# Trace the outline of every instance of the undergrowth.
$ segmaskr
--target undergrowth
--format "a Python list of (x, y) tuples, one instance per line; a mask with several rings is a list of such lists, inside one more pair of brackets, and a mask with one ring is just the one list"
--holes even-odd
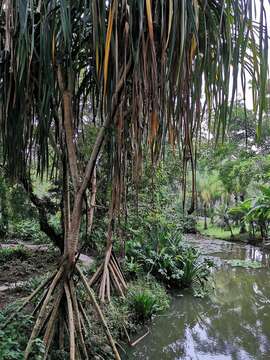
[[(132, 336), (147, 321), (153, 316), (167, 309), (169, 305), (169, 296), (166, 292), (163, 286), (157, 283), (155, 279), (149, 277), (136, 280), (129, 284), (129, 289), (125, 299), (113, 296), (110, 304), (103, 305), (103, 310), (112, 334), (115, 339), (119, 342), (127, 342), (126, 331)], [(18, 308), (19, 302), (8, 305), (4, 310), (0, 312), (0, 360), (23, 360), (24, 356), (23, 353), (30, 335), (33, 324), (33, 320), (30, 314), (32, 310), (27, 308), (26, 314), (22, 312), (18, 314), (14, 320), (2, 331), (1, 326), (5, 321), (9, 315), (13, 313)], [(91, 321), (88, 327), (88, 333), (86, 340), (91, 350), (90, 358), (110, 359), (114, 358), (111, 352), (111, 348), (107, 346), (104, 331), (82, 287), (78, 283), (78, 289), (79, 297), (83, 304)], [(35, 340), (31, 359), (40, 360), (44, 358), (44, 345), (41, 338)], [(64, 360), (69, 358), (67, 349), (60, 351), (53, 347), (50, 356), (50, 360)], [(30, 291), (38, 285), (43, 277), (35, 278), (26, 284), (26, 289)]]
[(15, 260), (19, 260), (23, 261), (29, 258), (31, 254), (30, 254), (29, 250), (24, 247), (20, 245), (17, 245), (19, 246), (5, 248), (7, 247), (0, 248), (0, 264), (3, 264), (10, 261)]
[[(24, 356), (23, 351), (26, 344), (30, 335), (30, 330), (33, 325), (32, 317), (28, 314), (19, 313), (14, 321), (7, 326), (5, 330), (1, 330), (0, 326), (0, 360), (23, 360)], [(40, 338), (35, 339), (32, 355), (32, 359), (37, 360), (42, 360), (44, 356), (44, 351), (45, 351), (43, 343)], [(4, 311), (0, 311), (0, 324), (3, 324), (8, 314), (9, 314), (16, 310), (17, 306), (16, 304), (10, 304)]]

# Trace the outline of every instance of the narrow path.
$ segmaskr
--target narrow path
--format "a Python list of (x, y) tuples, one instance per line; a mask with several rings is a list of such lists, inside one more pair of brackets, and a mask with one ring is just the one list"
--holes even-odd
[[(17, 245), (22, 246), (30, 250), (37, 251), (46, 251), (50, 249), (51, 247), (52, 249), (51, 244), (29, 244), (19, 241), (16, 243), (0, 243), (0, 248), (13, 248), (19, 246)], [(94, 259), (93, 258), (89, 256), (84, 254), (80, 254), (79, 259), (85, 266), (89, 266), (93, 263)]]
[[(15, 248), (18, 246), (21, 246), (31, 251), (36, 252), (42, 252), (47, 251), (52, 249), (52, 248), (51, 244), (43, 244), (39, 245), (35, 244), (27, 244), (23, 242), (19, 241), (16, 243), (0, 243), (0, 249)], [(0, 282), (0, 292), (3, 292), (16, 289), (22, 287), (28, 282), (24, 280), (20, 280), (18, 281), (6, 281), (1, 284)], [(89, 256), (84, 254), (80, 254), (79, 259), (85, 267), (90, 267), (94, 260), (93, 258)], [(57, 251), (57, 249), (54, 250)], [(6, 270), (1, 270), (4, 271)]]

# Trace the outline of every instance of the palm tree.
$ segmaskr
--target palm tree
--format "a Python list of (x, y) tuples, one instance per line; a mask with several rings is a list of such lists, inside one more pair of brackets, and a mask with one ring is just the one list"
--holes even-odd
[[(198, 196), (201, 201), (203, 205), (204, 211), (204, 228), (206, 231), (207, 227), (207, 208), (214, 214), (214, 208), (217, 201), (221, 199), (222, 194), (224, 191), (221, 182), (218, 178), (218, 173), (198, 173), (197, 180), (197, 190)], [(211, 221), (213, 224), (213, 215), (211, 217)]]
[[(251, 74), (258, 113), (258, 129), (266, 105), (265, 98), (267, 63), (267, 33), (265, 9), (261, 0), (260, 22), (252, 22), (254, 2), (250, 0), (206, 1), (114, 0), (110, 1), (84, 0), (34, 0), (30, 1), (2, 0), (0, 18), (1, 29), (0, 46), (0, 98), (3, 151), (8, 172), (13, 178), (28, 177), (30, 166), (35, 166), (41, 178), (55, 165), (63, 187), (64, 254), (60, 265), (56, 272), (29, 297), (28, 301), (44, 289), (45, 293), (25, 354), (25, 360), (29, 357), (34, 339), (45, 327), (44, 340), (47, 356), (58, 325), (62, 335), (65, 330), (60, 325), (67, 321), (70, 344), (70, 360), (82, 356), (88, 358), (84, 337), (85, 322), (81, 305), (78, 299), (74, 279), (78, 277), (84, 285), (100, 317), (116, 358), (120, 358), (110, 332), (92, 291), (76, 262), (80, 244), (79, 236), (83, 205), (86, 201), (85, 192), (92, 180), (98, 157), (102, 155), (104, 141), (109, 142), (111, 150), (111, 201), (105, 258), (91, 283), (98, 280), (100, 300), (108, 298), (113, 287), (123, 296), (126, 284), (116, 258), (113, 253), (112, 235), (116, 217), (120, 215), (124, 196), (126, 169), (131, 167), (135, 179), (139, 179), (143, 159), (142, 144), (148, 148), (154, 166), (159, 159), (162, 148), (168, 141), (182, 148), (184, 194), (186, 186), (186, 170), (190, 162), (192, 173), (192, 199), (190, 213), (195, 208), (195, 154), (202, 117), (202, 110), (206, 108), (217, 139), (224, 136), (236, 93), (238, 73), (245, 77), (246, 72)], [(78, 138), (88, 123), (92, 123), (99, 129), (87, 163), (81, 160)], [(202, 92), (205, 96), (205, 106), (201, 102)], [(228, 92), (232, 78), (232, 93)]]

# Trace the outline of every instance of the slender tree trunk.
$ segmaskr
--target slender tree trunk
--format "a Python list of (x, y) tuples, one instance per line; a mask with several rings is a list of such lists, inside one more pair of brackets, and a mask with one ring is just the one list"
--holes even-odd
[(250, 223), (249, 221), (249, 235), (250, 239), (254, 241), (255, 238), (254, 227), (252, 220)]
[(2, 182), (1, 187), (1, 217), (3, 229), (5, 234), (8, 232), (9, 226), (8, 206), (7, 192), (7, 188), (5, 180), (4, 179), (0, 182)]
[(265, 238), (264, 232), (263, 225), (261, 222), (259, 225), (262, 239), (263, 243)]
[(63, 218), (64, 238), (64, 254), (66, 257), (68, 248), (67, 246), (68, 240), (67, 236), (68, 237), (70, 222), (70, 195), (69, 180), (68, 163), (67, 165), (66, 153), (63, 157)]
[(241, 220), (240, 223), (240, 234), (244, 234), (248, 232), (247, 231), (245, 221)]
[(93, 172), (92, 180), (91, 193), (89, 207), (87, 217), (88, 215), (88, 228), (87, 230), (90, 235), (91, 232), (93, 223), (94, 211), (95, 211), (96, 197), (97, 188), (96, 184), (97, 180), (96, 171), (96, 165)]
[(190, 142), (190, 152), (191, 160), (190, 158), (191, 164), (192, 182), (192, 190), (191, 205), (188, 211), (188, 213), (189, 215), (194, 213), (196, 205), (196, 168), (195, 163), (193, 158), (193, 154), (191, 140)]
[(110, 207), (109, 212), (109, 218), (106, 241), (106, 246), (105, 257), (102, 263), (93, 276), (90, 281), (91, 286), (99, 282), (99, 297), (102, 302), (105, 302), (106, 298), (109, 302), (111, 299), (111, 292), (114, 288), (121, 297), (125, 297), (124, 293), (127, 289), (127, 285), (120, 267), (116, 258), (113, 252), (113, 237), (114, 225), (116, 213), (116, 185), (114, 180), (112, 187), (112, 194)]
[(265, 220), (263, 223), (265, 238), (264, 236), (264, 241), (267, 241), (268, 237), (268, 230), (267, 223)]
[[(237, 193), (234, 194), (235, 206), (239, 205), (238, 204), (238, 197)], [(239, 224), (239, 220), (240, 219), (236, 218), (235, 223), (236, 226), (240, 225)]]
[(234, 239), (234, 236), (231, 225), (230, 224), (229, 219), (225, 214), (224, 219), (224, 221), (227, 226), (228, 227), (231, 234), (231, 239)]
[(252, 231), (253, 238), (255, 241), (255, 228), (253, 220), (251, 223)]
[(207, 230), (208, 229), (207, 220), (207, 206), (205, 202), (204, 205), (204, 229)]

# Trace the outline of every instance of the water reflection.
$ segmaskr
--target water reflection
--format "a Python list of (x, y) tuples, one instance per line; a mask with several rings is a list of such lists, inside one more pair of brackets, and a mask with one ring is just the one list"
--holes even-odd
[[(196, 299), (187, 292), (184, 297), (175, 297), (168, 313), (155, 319), (150, 335), (146, 338), (128, 355), (128, 359), (147, 359), (151, 360), (168, 359), (180, 359), (225, 360), (229, 359), (242, 360), (254, 359), (259, 360), (270, 359), (270, 309), (269, 254), (250, 246), (229, 244), (218, 240), (214, 245), (210, 244), (210, 253), (217, 258), (230, 259), (246, 259), (263, 262), (264, 267), (260, 269), (253, 269), (233, 268), (223, 261), (214, 275), (216, 288), (210, 299)], [(192, 243), (196, 245), (196, 238)], [(200, 243), (198, 247), (204, 246)]]

